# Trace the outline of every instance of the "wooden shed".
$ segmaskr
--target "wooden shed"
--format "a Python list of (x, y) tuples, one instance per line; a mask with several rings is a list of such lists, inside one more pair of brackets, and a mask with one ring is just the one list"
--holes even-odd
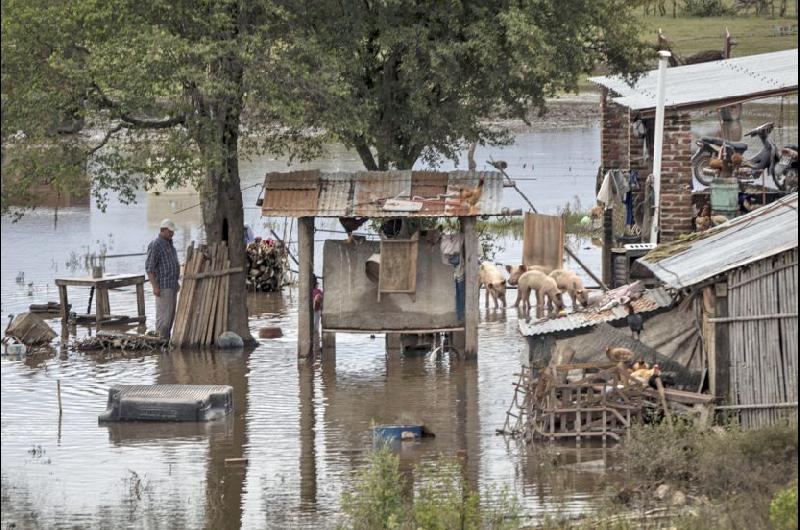
[(683, 241), (659, 247), (639, 261), (667, 285), (702, 303), (702, 320), (699, 324), (708, 372), (709, 390), (718, 398), (718, 409), (731, 409), (745, 427), (759, 427), (790, 419), (797, 421), (798, 391), (798, 317), (797, 313), (798, 261), (798, 195), (794, 193), (784, 198)]
[[(361, 223), (371, 218), (384, 228), (379, 240), (326, 240), (322, 249), (325, 296), (321, 319), (321, 332), (328, 336), (337, 333), (450, 334), (465, 357), (476, 356), (478, 346), (478, 272), (480, 252), (475, 217), (509, 215), (508, 209), (502, 207), (503, 175), (497, 172), (463, 172), (403, 171), (336, 173), (324, 173), (316, 170), (266, 174), (261, 214), (270, 217), (293, 217), (298, 219), (299, 273), (298, 356), (303, 359), (314, 354), (314, 320), (312, 300), (315, 218), (339, 218), (344, 228), (350, 219)], [(437, 226), (449, 225), (457, 245), (452, 255), (445, 253)], [(461, 289), (456, 280), (460, 274), (465, 280)], [(445, 222), (447, 217), (457, 219), (457, 224)], [(464, 302), (456, 302), (462, 293)]]

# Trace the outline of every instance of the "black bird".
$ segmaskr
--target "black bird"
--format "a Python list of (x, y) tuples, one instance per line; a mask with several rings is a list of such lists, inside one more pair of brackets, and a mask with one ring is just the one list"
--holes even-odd
[(632, 333), (632, 337), (635, 336), (636, 340), (639, 340), (639, 336), (643, 329), (643, 319), (640, 314), (636, 313), (631, 303), (627, 305), (628, 312), (627, 319), (627, 323)]
[(368, 221), (369, 217), (339, 217), (339, 221), (342, 226), (345, 230), (348, 236), (347, 241), (349, 243), (353, 242), (353, 232), (359, 228)]

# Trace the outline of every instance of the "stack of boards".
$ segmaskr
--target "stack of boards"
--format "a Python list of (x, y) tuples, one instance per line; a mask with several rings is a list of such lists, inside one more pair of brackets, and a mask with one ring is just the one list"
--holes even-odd
[(243, 271), (241, 267), (231, 269), (227, 244), (223, 242), (214, 244), (196, 246), (192, 243), (187, 250), (185, 265), (172, 336), (172, 345), (181, 347), (185, 346), (192, 347), (209, 346), (214, 344), (217, 337), (227, 330), (228, 300), (230, 274)]

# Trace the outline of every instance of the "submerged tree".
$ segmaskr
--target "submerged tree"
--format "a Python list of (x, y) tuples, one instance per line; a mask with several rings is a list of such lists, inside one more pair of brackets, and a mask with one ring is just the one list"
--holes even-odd
[(544, 111), (546, 97), (577, 89), (579, 78), (604, 63), (611, 71), (628, 74), (640, 71), (648, 54), (637, 38), (638, 30), (632, 10), (638, 3), (625, 0), (453, 0), (430, 2), (402, 0), (284, 0), (293, 30), (283, 54), (292, 73), (279, 81), (289, 95), (285, 101), (307, 120), (323, 127), (349, 147), (356, 149), (367, 169), (410, 168), (420, 157), (432, 166), (443, 158), (455, 159), (466, 143), (502, 143), (510, 140), (507, 130), (487, 124), (486, 118), (515, 118), (527, 120), (532, 110)]
[[(314, 153), (316, 143), (286, 123), (278, 128), (266, 77), (272, 75), (275, 41), (273, 33), (280, 15), (269, 2), (228, 0), (156, 0), (149, 2), (130, 0), (2, 0), (2, 124), (3, 170), (2, 211), (7, 214), (15, 200), (24, 199), (33, 185), (45, 183), (64, 191), (81, 184), (91, 164), (92, 193), (102, 208), (112, 191), (123, 201), (133, 201), (136, 191), (162, 182), (168, 187), (191, 182), (200, 192), (205, 232), (208, 242), (228, 241), (232, 267), (244, 265), (243, 207), (238, 164), (240, 154), (291, 150), (293, 155)], [(231, 330), (249, 339), (243, 273), (232, 275), (229, 320)]]

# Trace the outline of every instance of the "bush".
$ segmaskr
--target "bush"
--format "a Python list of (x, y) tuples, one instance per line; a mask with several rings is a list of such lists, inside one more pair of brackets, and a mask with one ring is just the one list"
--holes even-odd
[(798, 527), (798, 490), (796, 483), (794, 486), (780, 491), (776, 494), (770, 505), (770, 520), (776, 530), (796, 530)]
[(736, 11), (722, 0), (683, 0), (682, 14), (687, 16), (700, 17), (727, 16), (732, 16), (736, 14)]
[(349, 529), (366, 530), (381, 528), (390, 529), (402, 528), (406, 513), (402, 493), (403, 478), (399, 469), (399, 460), (386, 448), (382, 448), (368, 455), (367, 464), (359, 471), (354, 489), (343, 494), (342, 507), (350, 523)]
[(464, 478), (460, 463), (456, 460), (443, 458), (436, 462), (418, 466), (414, 469), (418, 480), (416, 492), (409, 496), (403, 493), (404, 478), (399, 469), (399, 459), (385, 447), (372, 453), (363, 469), (359, 471), (354, 489), (343, 495), (342, 506), (346, 521), (345, 527), (359, 530), (386, 529), (403, 529), (448, 530), (454, 528), (477, 530), (485, 528), (497, 530), (510, 530), (519, 527), (519, 506), (515, 498), (504, 491), (496, 495), (490, 490), (487, 500), (490, 507), (481, 508), (479, 494), (470, 488)]

